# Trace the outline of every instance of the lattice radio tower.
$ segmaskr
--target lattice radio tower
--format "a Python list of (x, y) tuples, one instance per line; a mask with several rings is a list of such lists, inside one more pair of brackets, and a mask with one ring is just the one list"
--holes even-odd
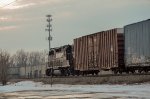
[(51, 37), (52, 27), (51, 23), (52, 21), (52, 15), (46, 15), (47, 19), (48, 24), (47, 22), (47, 28), (44, 30), (48, 31), (49, 35), (48, 39), (49, 43), (49, 48), (48, 61), (48, 67), (51, 68), (51, 85), (52, 87), (52, 83), (53, 71), (53, 65), (50, 66), (50, 59), (51, 61), (50, 56), (51, 47), (52, 35)]

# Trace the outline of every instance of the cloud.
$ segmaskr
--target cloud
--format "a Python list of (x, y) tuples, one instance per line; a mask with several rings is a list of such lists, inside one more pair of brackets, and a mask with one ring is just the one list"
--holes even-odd
[(19, 0), (15, 2), (10, 4), (6, 5), (7, 6), (2, 8), (5, 10), (9, 10), (20, 9), (29, 7), (38, 5), (42, 6), (40, 5), (52, 5), (63, 4), (72, 0), (35, 0), (37, 1), (33, 0)]
[(36, 5), (34, 3), (30, 3), (30, 4), (17, 5), (10, 5), (3, 8), (4, 9), (11, 9), (9, 10), (19, 9), (31, 6)]
[(40, 5), (43, 4), (52, 4), (50, 5), (56, 4), (65, 3), (69, 1), (73, 1), (71, 0), (35, 0), (37, 1), (33, 0), (27, 0), (29, 1), (25, 0), (23, 0), (19, 3), (24, 4), (33, 3), (37, 5), (40, 4)]
[(32, 22), (35, 21), (35, 22), (44, 18), (46, 17), (33, 17), (27, 18), (29, 17), (23, 17), (23, 15), (20, 16), (14, 16), (16, 17), (12, 16), (1, 16), (0, 19), (1, 25), (13, 25), (11, 24), (16, 25), (18, 25), (22, 23), (22, 24), (25, 23), (30, 23), (32, 20)]
[(17, 17), (17, 19), (12, 17), (2, 16), (0, 18), (0, 22), (13, 22), (19, 20)]
[(0, 17), (0, 21), (4, 21), (9, 19), (5, 17)]
[(4, 27), (0, 27), (0, 31), (13, 30), (19, 27), (15, 26), (2, 26)]

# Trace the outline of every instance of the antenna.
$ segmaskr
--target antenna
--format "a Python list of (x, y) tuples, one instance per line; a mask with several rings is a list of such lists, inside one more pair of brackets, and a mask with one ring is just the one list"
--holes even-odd
[(53, 63), (50, 67), (50, 59), (51, 61), (50, 57), (51, 45), (52, 37), (50, 33), (52, 32), (52, 24), (51, 26), (52, 19), (52, 15), (46, 15), (47, 19), (46, 21), (49, 23), (46, 25), (46, 29), (44, 30), (48, 31), (49, 35), (48, 39), (49, 43), (49, 48), (48, 61), (48, 67), (50, 68), (51, 72), (50, 71), (51, 75), (51, 86), (52, 88), (52, 84), (53, 70)]

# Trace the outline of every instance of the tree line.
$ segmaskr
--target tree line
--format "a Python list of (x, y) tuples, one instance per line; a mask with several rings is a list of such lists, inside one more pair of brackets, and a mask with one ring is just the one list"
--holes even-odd
[(47, 50), (41, 51), (36, 51), (28, 52), (23, 50), (23, 49), (16, 51), (16, 53), (12, 55), (8, 52), (4, 50), (0, 49), (0, 83), (1, 81), (2, 85), (6, 85), (7, 82), (9, 78), (7, 77), (9, 77), (8, 72), (9, 67), (17, 67), (26, 66), (24, 67), (29, 66), (33, 66), (42, 65), (46, 63), (47, 59), (47, 55), (48, 51)]

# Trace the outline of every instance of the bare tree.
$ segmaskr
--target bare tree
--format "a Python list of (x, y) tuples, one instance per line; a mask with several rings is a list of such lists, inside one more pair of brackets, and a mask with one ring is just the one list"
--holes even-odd
[(10, 55), (9, 64), (10, 62), (10, 67), (14, 67), (17, 66), (16, 63), (16, 55), (15, 54), (11, 56)]
[[(12, 55), (10, 59), (11, 67), (18, 67), (18, 68), (22, 66), (25, 68), (25, 72), (24, 70), (25, 74), (25, 77), (28, 77), (32, 75), (31, 73), (34, 72), (31, 70), (33, 70), (32, 66), (40, 66), (45, 65), (45, 64), (47, 60), (47, 55), (48, 51), (44, 50), (45, 51), (37, 51), (27, 52), (22, 49), (20, 50), (19, 50), (13, 55)], [(30, 71), (28, 71), (27, 70), (27, 66), (30, 66)], [(28, 72), (28, 73), (30, 72), (29, 76), (27, 73)]]
[(28, 62), (30, 66), (34, 66), (46, 64), (45, 63), (47, 55), (45, 54), (47, 54), (46, 51), (39, 51), (41, 52), (35, 51), (37, 52), (30, 52), (28, 58)]
[(20, 51), (19, 49), (16, 53), (15, 58), (15, 62), (18, 67), (25, 66), (25, 78), (27, 76), (26, 72), (26, 68), (28, 59), (28, 53), (26, 52), (22, 49)]
[[(29, 52), (28, 55), (28, 64), (30, 67), (30, 77), (32, 77), (32, 73), (34, 72), (34, 73), (38, 71), (36, 71), (34, 70), (33, 72), (33, 66), (37, 66), (37, 68), (43, 68), (41, 66), (45, 64), (46, 59), (47, 55), (46, 51), (32, 51), (34, 52)], [(40, 75), (40, 71), (37, 72), (39, 73), (35, 74), (34, 75), (34, 76), (37, 75), (39, 76)]]
[(7, 85), (6, 84), (8, 80), (8, 72), (9, 64), (9, 60), (10, 56), (9, 53), (3, 50), (0, 50), (0, 81), (3, 85)]
[(27, 52), (25, 52), (22, 48), (20, 51), (19, 49), (16, 53), (16, 64), (19, 66), (23, 66), (27, 65)]
[(40, 58), (42, 66), (44, 64), (45, 66), (47, 59), (48, 61), (48, 54), (47, 56), (48, 52), (49, 51), (45, 50), (40, 53), (41, 59)]

